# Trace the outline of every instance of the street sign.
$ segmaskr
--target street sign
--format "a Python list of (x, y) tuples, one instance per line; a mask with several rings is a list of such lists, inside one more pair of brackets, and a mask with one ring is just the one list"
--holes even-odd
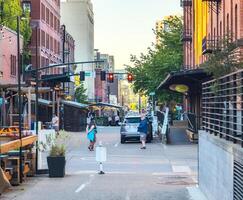
[(149, 94), (150, 96), (154, 96), (155, 94), (155, 92), (150, 92)]
[(85, 72), (85, 77), (91, 77), (92, 73), (90, 72)]

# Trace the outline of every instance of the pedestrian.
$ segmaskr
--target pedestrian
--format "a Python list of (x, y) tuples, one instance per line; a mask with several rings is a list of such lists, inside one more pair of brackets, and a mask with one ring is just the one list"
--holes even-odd
[(118, 115), (116, 115), (115, 118), (116, 126), (119, 126), (119, 123), (120, 119)]
[(55, 131), (58, 136), (59, 133), (59, 119), (56, 114), (54, 114), (52, 120), (52, 127)]
[(112, 118), (113, 117), (109, 116), (108, 119), (109, 126), (113, 125), (112, 124)]
[(148, 122), (146, 118), (146, 114), (144, 110), (143, 110), (141, 115), (141, 119), (140, 123), (138, 127), (138, 131), (140, 134), (140, 140), (142, 144), (141, 150), (142, 149), (146, 149), (146, 140), (148, 128), (147, 125), (148, 127)]
[(96, 141), (96, 137), (97, 129), (96, 124), (94, 118), (91, 118), (91, 120), (89, 124), (88, 124), (86, 129), (87, 137), (90, 142), (89, 146), (88, 147), (89, 150), (92, 151), (94, 150), (94, 146)]

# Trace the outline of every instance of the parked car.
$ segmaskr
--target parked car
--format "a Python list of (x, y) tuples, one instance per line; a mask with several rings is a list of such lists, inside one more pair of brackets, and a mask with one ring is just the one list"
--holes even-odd
[[(140, 135), (137, 129), (141, 120), (140, 116), (134, 115), (136, 116), (132, 116), (128, 115), (130, 116), (126, 116), (123, 123), (122, 123), (120, 131), (121, 141), (122, 144), (126, 142), (128, 140), (140, 140)], [(151, 142), (152, 138), (152, 126), (148, 119), (148, 129), (147, 138), (147, 142)]]

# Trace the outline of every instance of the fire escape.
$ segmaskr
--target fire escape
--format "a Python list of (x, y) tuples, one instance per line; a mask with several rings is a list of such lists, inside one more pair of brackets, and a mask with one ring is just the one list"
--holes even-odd
[(184, 25), (182, 35), (182, 42), (184, 42), (184, 49), (185, 53), (184, 60), (184, 64), (183, 69), (190, 69), (193, 67), (193, 63), (191, 58), (193, 57), (192, 48), (192, 23), (193, 25), (192, 16), (192, 0), (181, 0), (181, 7), (183, 7), (184, 11)]
[[(203, 2), (207, 2), (209, 8), (209, 12), (211, 12), (211, 26), (210, 30), (211, 34), (203, 38), (202, 43), (202, 54), (204, 55), (209, 53), (213, 53), (215, 51), (220, 49), (221, 47), (220, 48), (219, 27), (219, 14), (221, 7), (221, 0), (202, 0)], [(216, 13), (216, 28), (214, 31), (213, 26), (213, 13)]]

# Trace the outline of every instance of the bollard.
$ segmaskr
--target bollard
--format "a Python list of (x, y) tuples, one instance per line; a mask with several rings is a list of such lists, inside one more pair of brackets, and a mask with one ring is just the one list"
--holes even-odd
[(106, 159), (107, 155), (106, 157), (107, 154), (106, 149), (107, 148), (103, 147), (101, 140), (99, 143), (99, 145), (100, 146), (96, 147), (96, 160), (99, 164), (99, 173), (97, 173), (101, 175), (104, 174), (106, 173), (103, 171), (103, 162), (105, 162), (107, 158)]

